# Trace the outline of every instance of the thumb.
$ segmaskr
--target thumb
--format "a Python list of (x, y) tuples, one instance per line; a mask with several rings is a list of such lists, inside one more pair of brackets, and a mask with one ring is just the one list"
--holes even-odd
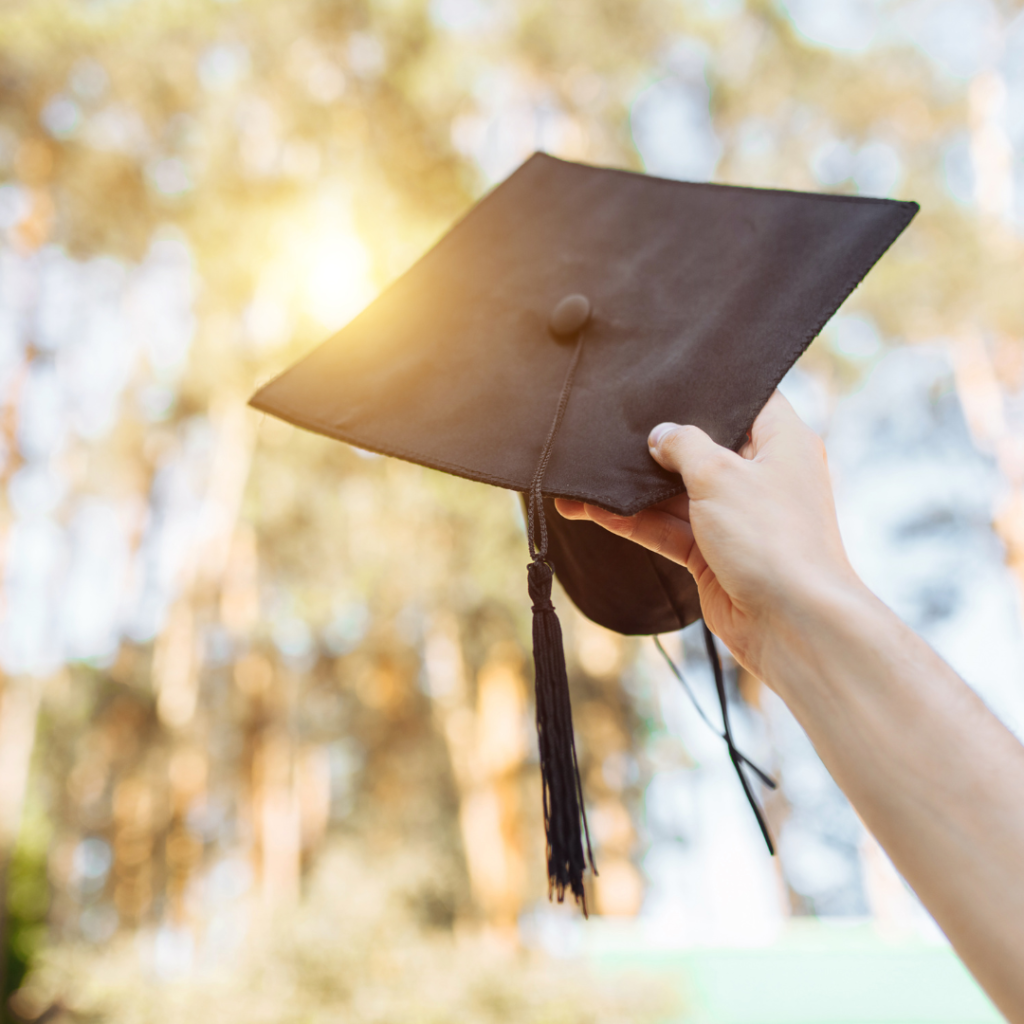
[(690, 496), (698, 499), (706, 494), (720, 473), (732, 467), (733, 462), (742, 462), (741, 457), (716, 443), (702, 430), (696, 426), (662, 423), (653, 429), (648, 439), (649, 450), (653, 458), (666, 470), (680, 474)]

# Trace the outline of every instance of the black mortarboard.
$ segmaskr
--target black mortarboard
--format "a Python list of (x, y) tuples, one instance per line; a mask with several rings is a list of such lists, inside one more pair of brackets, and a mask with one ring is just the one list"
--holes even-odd
[(580, 611), (602, 626), (627, 634), (656, 634), (681, 628), (701, 617), (696, 588), (686, 569), (584, 521), (566, 521), (553, 510), (553, 497), (575, 498), (627, 516), (683, 490), (679, 479), (660, 468), (648, 454), (647, 433), (661, 421), (696, 424), (721, 444), (736, 449), (781, 378), (919, 209), (915, 203), (670, 181), (629, 172), (578, 165), (537, 153), (471, 209), (430, 251), (336, 335), (259, 391), (251, 401), (260, 410), (353, 445), (524, 493), (528, 513), (537, 703), (549, 875), (560, 899), (566, 887), (581, 899), (585, 827), (560, 630), (550, 600), (552, 569)]

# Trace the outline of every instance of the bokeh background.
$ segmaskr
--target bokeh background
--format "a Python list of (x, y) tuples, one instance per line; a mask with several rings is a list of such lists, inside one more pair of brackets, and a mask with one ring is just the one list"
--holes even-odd
[[(760, 683), (728, 666), (742, 746), (782, 781), (766, 803), (781, 855), (768, 859), (720, 743), (703, 725), (649, 642), (610, 635), (561, 604), (583, 775), (598, 863), (590, 922), (546, 899), (529, 658), (524, 534), (516, 496), (354, 450), (258, 416), (244, 405), (252, 389), (345, 322), (422, 253), (468, 205), (535, 151), (683, 179), (916, 199), (923, 211), (787, 378), (783, 389), (828, 444), (846, 544), (869, 585), (939, 649), (1014, 729), (1024, 725), (1024, 15), (1019, 0), (194, 0), (8, 0), (0, 5), (0, 967), (5, 1019), (17, 1021), (920, 1021), (997, 1019), (824, 770), (790, 715)], [(698, 634), (664, 638), (710, 713), (714, 694)]]

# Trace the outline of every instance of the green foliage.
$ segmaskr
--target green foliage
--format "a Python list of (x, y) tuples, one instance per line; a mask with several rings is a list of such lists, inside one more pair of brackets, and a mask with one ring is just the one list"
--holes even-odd
[(18, 989), (47, 939), (47, 915), (50, 907), (51, 897), (48, 875), (48, 855), (53, 832), (52, 823), (34, 802), (23, 818), (18, 843), (7, 869), (6, 886), (6, 908), (5, 989), (0, 995), (0, 1022), (9, 1019), (8, 997)]

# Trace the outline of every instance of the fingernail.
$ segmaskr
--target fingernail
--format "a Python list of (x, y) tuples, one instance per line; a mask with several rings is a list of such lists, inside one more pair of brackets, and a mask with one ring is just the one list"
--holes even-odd
[(676, 428), (678, 425), (670, 422), (664, 422), (655, 427), (650, 433), (648, 440), (649, 447), (653, 448), (657, 448), (663, 439), (668, 433)]

